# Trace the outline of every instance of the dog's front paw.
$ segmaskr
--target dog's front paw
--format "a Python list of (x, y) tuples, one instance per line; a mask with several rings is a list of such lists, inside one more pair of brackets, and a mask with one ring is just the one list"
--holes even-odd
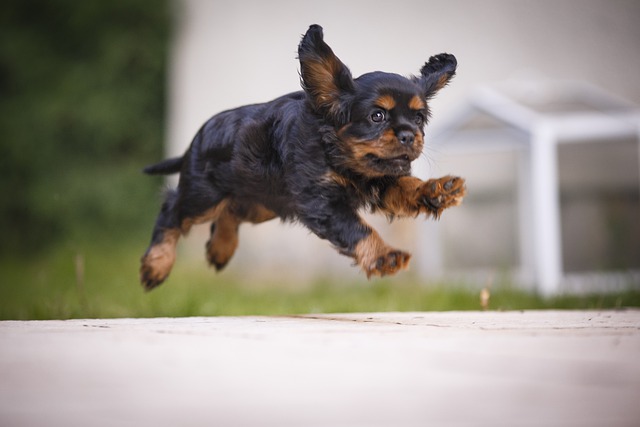
[(395, 249), (385, 244), (376, 231), (372, 231), (370, 235), (364, 238), (357, 244), (353, 255), (357, 263), (369, 278), (372, 276), (383, 276), (396, 273), (399, 270), (407, 268), (411, 256), (409, 253)]
[(451, 176), (446, 176), (442, 178), (430, 180), (424, 183), (419, 190), (420, 193), (419, 200), (422, 206), (437, 219), (438, 219), (444, 209), (461, 204), (463, 198), (466, 194), (465, 179)]
[(412, 254), (398, 250), (391, 250), (384, 254), (380, 255), (372, 262), (367, 266), (363, 266), (368, 278), (372, 276), (383, 276), (393, 274), (402, 269), (407, 268)]

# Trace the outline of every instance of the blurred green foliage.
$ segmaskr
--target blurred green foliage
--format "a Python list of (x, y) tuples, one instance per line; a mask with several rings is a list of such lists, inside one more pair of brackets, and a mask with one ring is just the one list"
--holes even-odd
[(142, 166), (161, 157), (164, 127), (166, 64), (170, 28), (169, 3), (165, 1), (130, 0), (90, 1), (64, 0), (4, 0), (0, 6), (0, 229), (0, 254), (24, 255), (41, 253), (53, 243), (76, 238), (86, 239), (118, 237), (140, 227), (151, 228), (151, 216), (156, 209), (159, 181), (143, 177), (140, 173)]
[[(64, 247), (33, 260), (0, 260), (0, 271), (7, 286), (0, 286), (0, 320), (132, 317), (171, 317), (237, 315), (289, 315), (311, 313), (465, 310), (481, 310), (480, 289), (476, 286), (463, 283), (422, 282), (406, 274), (388, 278), (347, 282), (334, 279), (318, 278), (311, 282), (281, 283), (264, 280), (253, 283), (228, 271), (218, 274), (208, 266), (202, 257), (180, 257), (166, 283), (146, 294), (137, 282), (138, 259), (145, 243), (139, 245), (116, 242), (96, 242), (78, 247)], [(547, 298), (520, 289), (505, 280), (498, 280), (492, 286), (488, 310), (552, 309), (583, 309), (596, 310), (640, 307), (640, 291), (632, 290), (595, 295), (563, 295)]]

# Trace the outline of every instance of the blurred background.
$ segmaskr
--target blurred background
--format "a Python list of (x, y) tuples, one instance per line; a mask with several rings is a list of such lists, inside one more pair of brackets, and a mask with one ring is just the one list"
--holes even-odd
[[(241, 0), (230, 2), (203, 0), (80, 2), (69, 0), (4, 0), (0, 17), (0, 209), (0, 318), (24, 318), (240, 314), (343, 311), (619, 306), (640, 304), (640, 112), (640, 50), (640, 2), (629, 0), (504, 1), (337, 1), (313, 2)], [(414, 219), (386, 224), (384, 218), (368, 218), (389, 243), (414, 252), (411, 269), (392, 278), (366, 282), (351, 262), (302, 227), (275, 222), (241, 228), (240, 248), (226, 271), (217, 276), (204, 262), (205, 229), (196, 229), (180, 245), (177, 266), (167, 283), (148, 295), (137, 284), (138, 261), (147, 244), (164, 187), (176, 183), (141, 175), (142, 166), (183, 152), (202, 123), (214, 113), (244, 104), (262, 102), (299, 89), (297, 43), (312, 22), (324, 26), (326, 40), (355, 76), (375, 70), (413, 75), (431, 55), (446, 51), (457, 55), (459, 75), (432, 103), (433, 118), (427, 130), (427, 148), (414, 173), (423, 178), (451, 173), (466, 177), (470, 194), (463, 205), (446, 213), (438, 223)]]

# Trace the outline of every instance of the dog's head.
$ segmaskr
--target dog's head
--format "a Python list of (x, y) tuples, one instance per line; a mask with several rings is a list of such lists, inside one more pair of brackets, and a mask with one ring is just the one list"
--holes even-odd
[(354, 80), (349, 70), (335, 55), (331, 49), (323, 40), (322, 27), (313, 24), (302, 39), (298, 51), (301, 68), (301, 82), (313, 109), (329, 125), (335, 129), (338, 154), (334, 160), (341, 167), (349, 169), (365, 177), (400, 176), (409, 175), (411, 162), (421, 154), (423, 148), (424, 126), (430, 114), (428, 102), (454, 76), (457, 63), (454, 55), (442, 54), (431, 57), (421, 70), (419, 76), (408, 78), (395, 74), (380, 72), (367, 73)]

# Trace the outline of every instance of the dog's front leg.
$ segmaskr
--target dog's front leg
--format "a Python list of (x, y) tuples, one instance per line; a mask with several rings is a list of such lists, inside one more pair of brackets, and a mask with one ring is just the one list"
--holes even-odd
[(381, 202), (381, 209), (386, 213), (393, 216), (413, 216), (424, 213), (438, 219), (442, 213), (444, 209), (459, 205), (466, 193), (465, 180), (459, 177), (447, 176), (441, 178), (424, 181), (414, 177), (400, 177), (394, 185), (386, 189)]
[(407, 267), (411, 256), (409, 253), (390, 247), (384, 242), (377, 232), (362, 220), (355, 211), (348, 210), (343, 207), (336, 209), (320, 209), (316, 206), (315, 211), (301, 215), (302, 222), (318, 236), (331, 242), (342, 254), (352, 257), (368, 277), (389, 275)]
[(366, 274), (369, 279), (372, 276), (383, 276), (396, 273), (396, 272), (407, 267), (412, 254), (388, 246), (374, 229), (369, 228), (370, 234), (358, 241), (353, 250), (353, 256), (358, 264)]

